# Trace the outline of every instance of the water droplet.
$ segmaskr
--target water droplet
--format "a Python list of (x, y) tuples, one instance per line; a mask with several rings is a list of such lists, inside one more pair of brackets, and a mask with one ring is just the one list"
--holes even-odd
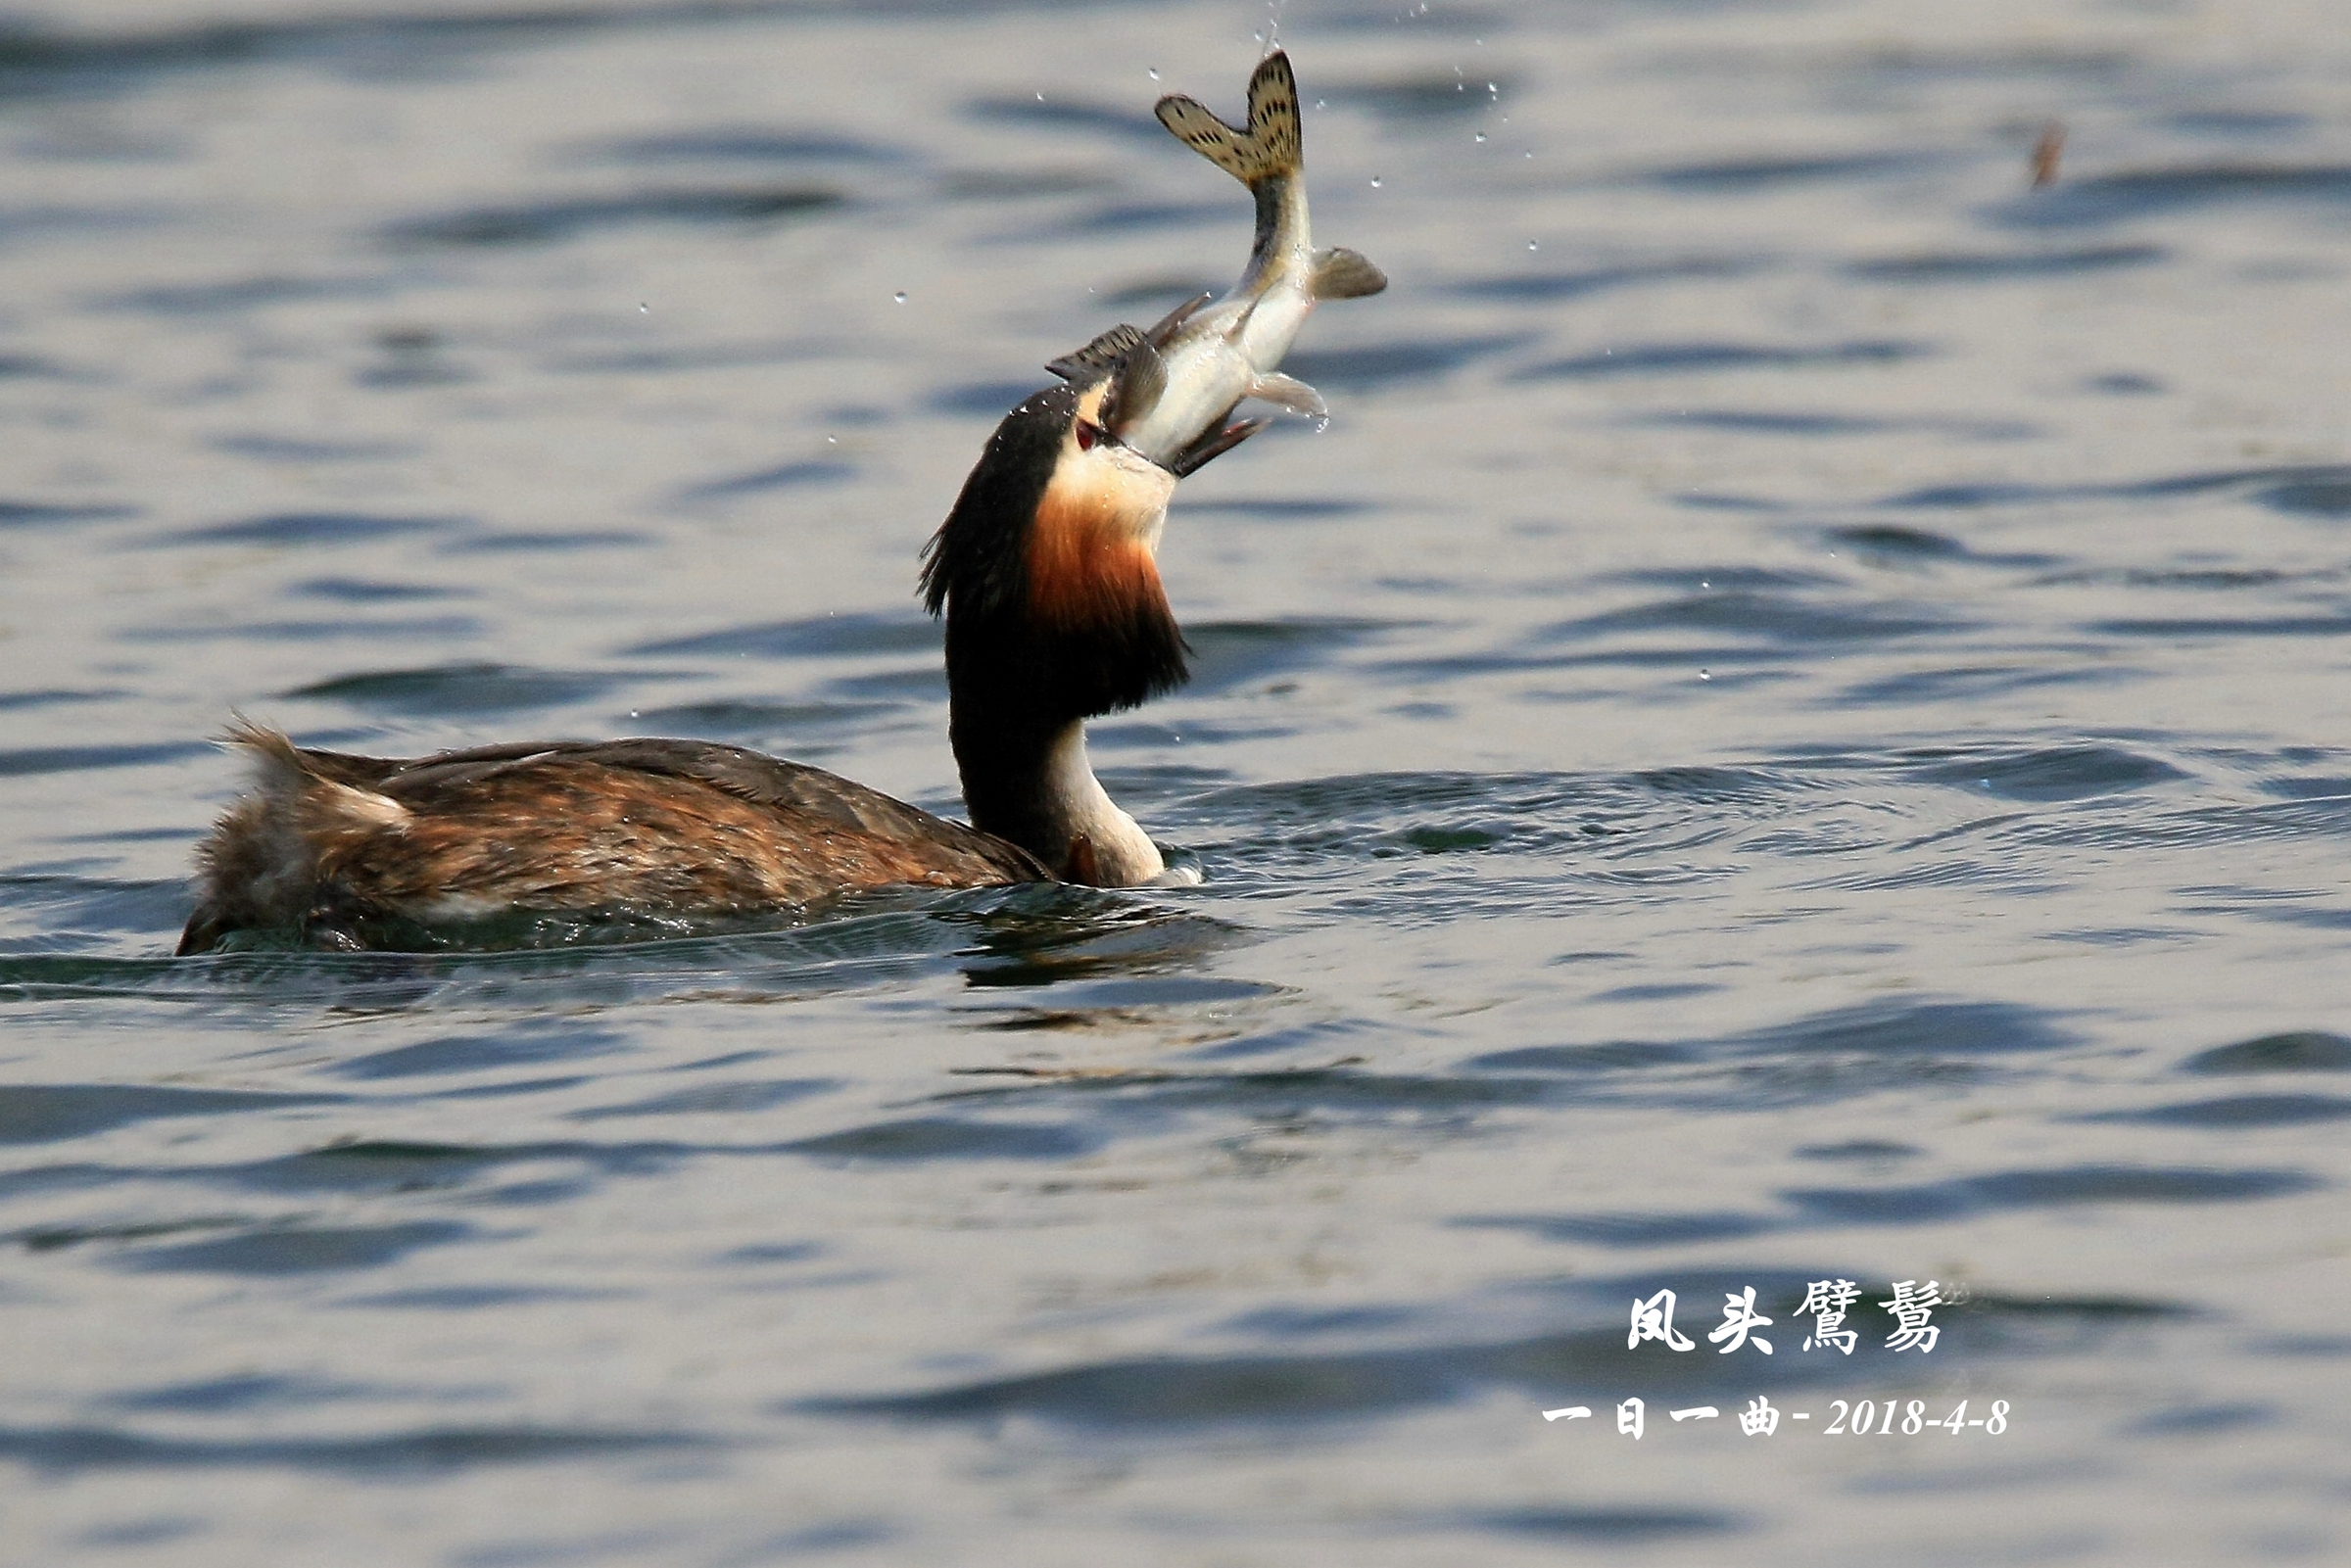
[(1482, 132), (1478, 132), (1474, 134), (1474, 141), (1479, 144), (1484, 144), (1488, 139), (1487, 133)]
[(1701, 586), (1702, 590), (1710, 590), (1710, 580), (1702, 579)]
[(1372, 176), (1369, 180), (1370, 188), (1377, 189), (1382, 186), (1382, 178), (1379, 176)]
[(828, 435), (825, 439), (828, 445), (837, 445), (837, 437)]
[(894, 302), (901, 305), (905, 304), (908, 299), (908, 295), (905, 291), (901, 290), (895, 292), (893, 296)]
[(1314, 108), (1319, 111), (1326, 109), (1326, 100), (1319, 99), (1315, 103)]
[(1035, 92), (1035, 101), (1041, 103), (1045, 102), (1045, 96), (1041, 91)]
[(1160, 71), (1155, 68), (1147, 69), (1147, 74), (1149, 78), (1154, 81), (1161, 79)]
[(1529, 252), (1536, 252), (1539, 248), (1538, 241), (1532, 240), (1527, 241), (1527, 248)]

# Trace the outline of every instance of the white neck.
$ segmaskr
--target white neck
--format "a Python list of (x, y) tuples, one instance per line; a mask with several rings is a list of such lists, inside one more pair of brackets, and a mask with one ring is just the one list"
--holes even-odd
[[(1086, 750), (1082, 722), (1073, 720), (1047, 742), (1038, 811), (1054, 841), (1069, 844), (1069, 863), (1052, 869), (1072, 878), (1104, 886), (1132, 886), (1151, 880), (1167, 869), (1158, 849), (1137, 823), (1111, 800), (1092, 772)], [(1083, 861), (1089, 847), (1092, 861), (1090, 875)]]

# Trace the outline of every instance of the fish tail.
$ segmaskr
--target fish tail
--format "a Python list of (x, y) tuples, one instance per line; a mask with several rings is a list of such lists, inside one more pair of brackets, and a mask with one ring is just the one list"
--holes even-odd
[(1249, 81), (1247, 128), (1231, 127), (1196, 100), (1179, 94), (1163, 97), (1156, 106), (1156, 116), (1171, 132), (1252, 188), (1271, 177), (1298, 173), (1302, 167), (1302, 125), (1294, 75), (1286, 54), (1278, 50), (1262, 61)]

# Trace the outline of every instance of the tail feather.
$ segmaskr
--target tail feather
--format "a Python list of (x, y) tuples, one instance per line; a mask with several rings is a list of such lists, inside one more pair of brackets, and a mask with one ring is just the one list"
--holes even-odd
[(1279, 174), (1296, 174), (1302, 167), (1302, 125), (1294, 75), (1286, 54), (1278, 51), (1263, 60), (1249, 81), (1247, 128), (1231, 127), (1196, 100), (1179, 94), (1164, 97), (1156, 107), (1157, 117), (1170, 131), (1244, 183), (1252, 186)]
[(284, 778), (293, 779), (303, 771), (299, 750), (281, 730), (250, 720), (241, 713), (232, 711), (231, 723), (216, 739), (219, 744), (238, 748), (271, 766), (285, 770)]

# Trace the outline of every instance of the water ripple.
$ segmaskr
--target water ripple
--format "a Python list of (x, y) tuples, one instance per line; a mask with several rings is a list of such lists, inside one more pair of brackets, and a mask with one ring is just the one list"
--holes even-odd
[(40, 1473), (107, 1469), (260, 1467), (387, 1477), (503, 1465), (541, 1464), (556, 1460), (701, 1449), (715, 1446), (716, 1440), (688, 1433), (520, 1426), (433, 1426), (355, 1438), (324, 1435), (275, 1439), (216, 1439), (166, 1437), (118, 1428), (82, 1426), (0, 1427), (0, 1455)]
[(373, 1226), (293, 1226), (264, 1228), (216, 1239), (133, 1250), (118, 1259), (118, 1265), (143, 1272), (193, 1272), (264, 1277), (374, 1268), (395, 1262), (419, 1249), (450, 1244), (471, 1235), (472, 1227), (451, 1221), (411, 1221)]
[(547, 245), (605, 229), (653, 223), (742, 226), (765, 225), (786, 217), (837, 208), (848, 200), (843, 193), (827, 187), (806, 185), (745, 186), (652, 191), (623, 196), (553, 199), (467, 209), (442, 214), (405, 219), (385, 226), (383, 237), (395, 247), (456, 248)]
[(423, 668), (364, 672), (336, 677), (281, 692), (281, 697), (334, 700), (372, 711), (430, 716), (504, 713), (552, 707), (602, 695), (619, 684), (619, 677), (581, 671), (550, 671), (484, 662), (469, 662)]
[(2289, 208), (2337, 209), (2351, 201), (2351, 165), (2300, 164), (2246, 162), (2186, 164), (2099, 174), (2069, 181), (2006, 208), (2001, 214), (2012, 225), (2036, 227), (2094, 226), (2195, 210), (2251, 203), (2278, 203)]
[(1821, 1219), (1853, 1224), (1919, 1224), (1943, 1222), (1972, 1214), (2024, 1208), (2111, 1204), (2188, 1204), (2245, 1202), (2321, 1189), (2327, 1183), (2304, 1172), (2279, 1169), (2083, 1165), (2006, 1172), (1907, 1187), (1882, 1187), (1792, 1189), (1780, 1196)]
[(1710, 341), (1631, 345), (1543, 362), (1514, 371), (1509, 379), (1518, 382), (1642, 376), (1673, 376), (1754, 369), (1797, 370), (1860, 365), (1893, 365), (1935, 354), (1934, 346), (1907, 340), (1866, 339), (1813, 346), (1775, 346)]
[(159, 1118), (226, 1115), (329, 1104), (336, 1097), (314, 1094), (191, 1089), (131, 1085), (0, 1084), (0, 1145), (62, 1142)]
[(2306, 1094), (2233, 1096), (2176, 1104), (2140, 1111), (2096, 1113), (2079, 1118), (2087, 1121), (2114, 1121), (2200, 1127), (2247, 1127), (2292, 1125), (2351, 1118), (2351, 1099)]
[(2182, 1065), (2184, 1071), (2214, 1075), (2263, 1074), (2281, 1072), (2351, 1072), (2351, 1039), (2323, 1031), (2309, 1030), (2264, 1036), (2196, 1053)]

